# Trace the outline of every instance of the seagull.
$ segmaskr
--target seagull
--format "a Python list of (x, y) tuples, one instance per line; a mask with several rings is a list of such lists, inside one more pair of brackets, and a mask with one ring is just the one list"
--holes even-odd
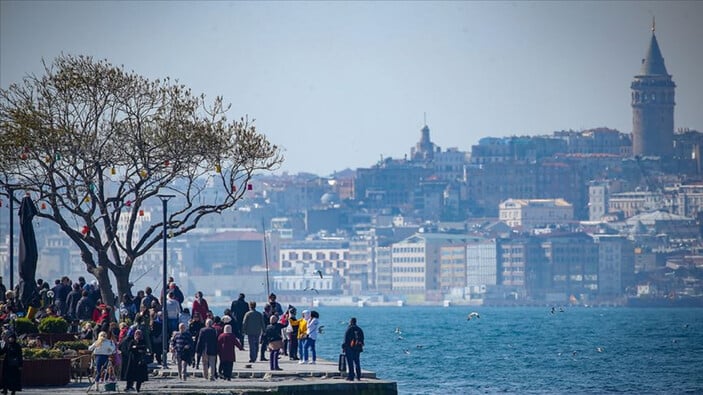
[(411, 354), (409, 353), (411, 352), (407, 349), (406, 348), (403, 352), (407, 355)]
[(319, 326), (318, 331), (318, 333), (322, 334), (325, 326), (324, 325), (320, 325), (322, 326)]
[(321, 279), (323, 278), (323, 274), (321, 270), (319, 270), (319, 269), (315, 271), (314, 274), (318, 274)]
[(555, 307), (552, 306), (551, 309), (550, 313), (553, 314), (555, 314)]
[(604, 350), (604, 348), (600, 347), (596, 347), (596, 351), (600, 353), (602, 353)]
[(416, 346), (417, 349), (422, 349), (423, 347), (424, 346), (419, 344), (417, 345)]
[(472, 320), (470, 319), (476, 318), (476, 319), (480, 318), (479, 313), (475, 312), (471, 312), (467, 317), (467, 320)]
[(306, 287), (305, 286), (304, 291), (313, 291), (318, 294), (319, 294), (319, 291), (316, 289), (311, 287), (311, 288)]
[(399, 335), (398, 337), (397, 335), (397, 340), (404, 340), (404, 338), (403, 337)]
[(399, 334), (403, 333), (402, 332), (400, 328), (398, 326), (397, 328), (396, 326), (395, 331), (394, 333)]

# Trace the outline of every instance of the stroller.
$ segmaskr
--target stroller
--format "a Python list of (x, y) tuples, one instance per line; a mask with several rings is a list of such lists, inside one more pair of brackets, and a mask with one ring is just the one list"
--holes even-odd
[(99, 378), (95, 382), (89, 386), (86, 392), (89, 392), (92, 388), (94, 384), (97, 391), (100, 392), (102, 387), (104, 391), (108, 391), (112, 392), (117, 390), (117, 378), (115, 368), (114, 355), (111, 355), (106, 363), (97, 376)]

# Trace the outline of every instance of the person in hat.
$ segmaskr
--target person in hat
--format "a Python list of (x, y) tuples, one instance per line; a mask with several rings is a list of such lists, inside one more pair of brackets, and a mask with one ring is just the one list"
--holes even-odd
[(271, 315), (276, 315), (277, 317), (281, 317), (284, 313), (281, 305), (277, 300), (277, 296), (273, 293), (271, 293), (268, 298), (268, 302), (267, 305), (270, 306), (270, 311)]
[(12, 395), (14, 395), (16, 391), (22, 391), (22, 378), (21, 378), (23, 362), (22, 347), (17, 341), (16, 335), (12, 332), (10, 332), (3, 347), (0, 350), (0, 356), (4, 355), (2, 370), (3, 373), (0, 385), (3, 394), (7, 394), (9, 390)]

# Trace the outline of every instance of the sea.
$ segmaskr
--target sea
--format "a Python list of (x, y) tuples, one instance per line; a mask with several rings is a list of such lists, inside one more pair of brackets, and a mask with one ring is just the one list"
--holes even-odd
[[(362, 368), (375, 372), (380, 379), (396, 381), (399, 394), (598, 394), (609, 393), (632, 394), (703, 394), (703, 308), (606, 308), (568, 307), (552, 309), (548, 307), (388, 307), (320, 307), (315, 308), (319, 313), (323, 331), (317, 342), (318, 357), (337, 362), (341, 349), (342, 338), (350, 317), (357, 317), (359, 326), (365, 331), (366, 345), (361, 357)], [(471, 312), (478, 313), (479, 318), (467, 319)], [(297, 306), (300, 312), (306, 306)]]

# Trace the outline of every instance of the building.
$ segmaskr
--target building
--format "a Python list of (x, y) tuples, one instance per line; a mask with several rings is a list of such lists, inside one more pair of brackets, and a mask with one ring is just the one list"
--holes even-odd
[(497, 272), (497, 244), (495, 239), (486, 239), (474, 238), (468, 240), (466, 247), (466, 281), (467, 293), (470, 299), (483, 299), (483, 294), (487, 292), (487, 287), (496, 286), (498, 281)]
[(572, 205), (562, 199), (508, 199), (500, 204), (499, 209), (499, 219), (514, 228), (530, 229), (541, 226), (550, 225), (565, 225), (573, 222), (574, 218)]
[(441, 251), (443, 246), (458, 245), (465, 249), (467, 236), (439, 233), (427, 233), (419, 232), (392, 245), (392, 291), (415, 295), (421, 300), (426, 300), (428, 292), (440, 290)]
[(631, 86), (631, 100), (633, 112), (633, 156), (657, 156), (665, 158), (671, 157), (673, 153), (674, 116), (675, 96), (675, 84), (667, 71), (655, 34), (655, 26), (653, 22), (652, 29), (652, 35), (646, 55), (642, 62), (641, 73), (635, 76)]

